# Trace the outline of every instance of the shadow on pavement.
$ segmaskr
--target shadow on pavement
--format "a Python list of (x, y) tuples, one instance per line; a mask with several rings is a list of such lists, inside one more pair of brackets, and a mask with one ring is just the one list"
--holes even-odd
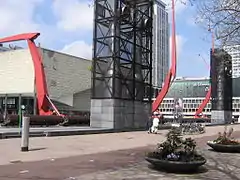
[(175, 173), (171, 172), (168, 171), (168, 172), (161, 169), (159, 169), (155, 167), (150, 164), (147, 166), (152, 170), (153, 170), (166, 173), (178, 174), (182, 174), (182, 175), (186, 174), (189, 175), (196, 174), (200, 174), (208, 172), (208, 168), (204, 167), (206, 166), (199, 167), (196, 171), (192, 172), (178, 172), (176, 171)]
[(45, 147), (41, 147), (43, 148), (30, 148), (29, 151), (38, 151), (48, 149)]

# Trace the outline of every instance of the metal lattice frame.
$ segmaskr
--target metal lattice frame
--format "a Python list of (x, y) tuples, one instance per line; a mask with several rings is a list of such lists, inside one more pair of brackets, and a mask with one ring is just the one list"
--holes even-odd
[(153, 4), (152, 0), (95, 0), (94, 6), (95, 10), (94, 31), (94, 40), (93, 45), (94, 49), (93, 56), (92, 83), (92, 99), (120, 99), (144, 101), (144, 99), (151, 102), (152, 92), (152, 24)]

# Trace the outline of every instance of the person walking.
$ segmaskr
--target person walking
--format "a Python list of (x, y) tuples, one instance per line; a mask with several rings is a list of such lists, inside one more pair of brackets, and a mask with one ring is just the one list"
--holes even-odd
[(151, 129), (152, 125), (152, 120), (153, 116), (154, 115), (150, 116), (147, 122), (147, 125), (148, 133), (152, 133)]
[(152, 123), (151, 129), (151, 133), (153, 133), (157, 134), (159, 123), (159, 115), (157, 111), (156, 110), (153, 114)]

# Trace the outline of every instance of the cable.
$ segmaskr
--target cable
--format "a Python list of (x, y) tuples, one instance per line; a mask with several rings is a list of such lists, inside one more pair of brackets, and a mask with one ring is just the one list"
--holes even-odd
[(207, 68), (210, 70), (210, 66), (204, 57), (200, 54), (198, 54), (199, 58), (200, 56), (201, 58), (204, 62)]

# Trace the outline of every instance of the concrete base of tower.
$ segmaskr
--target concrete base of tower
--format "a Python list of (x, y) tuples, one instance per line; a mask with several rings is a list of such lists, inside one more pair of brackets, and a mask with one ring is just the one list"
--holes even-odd
[(147, 123), (150, 113), (150, 108), (151, 106), (152, 105), (137, 101), (131, 101), (115, 99), (92, 99), (91, 102), (91, 113), (90, 126), (96, 128), (110, 128), (118, 130), (125, 130), (130, 129), (128, 130), (141, 129), (146, 129), (147, 127)]
[(212, 110), (211, 113), (211, 124), (219, 125), (224, 124), (228, 124), (232, 122), (232, 111), (218, 110)]

